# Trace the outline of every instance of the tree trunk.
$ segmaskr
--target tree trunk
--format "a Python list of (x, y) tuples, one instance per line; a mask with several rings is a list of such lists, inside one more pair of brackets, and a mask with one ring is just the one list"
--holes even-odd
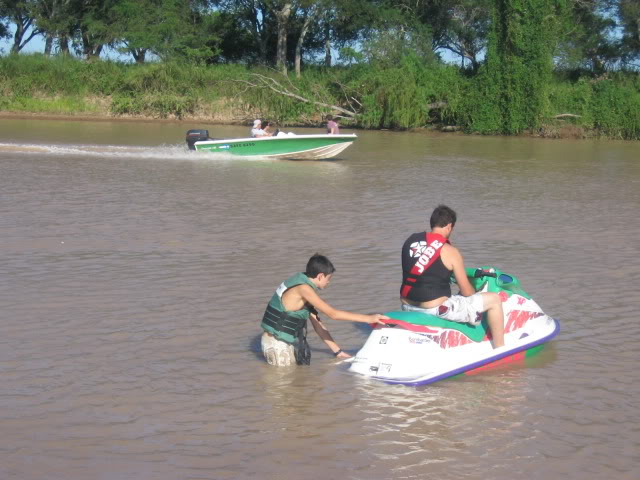
[(68, 37), (67, 35), (62, 35), (58, 37), (58, 41), (59, 49), (62, 55), (64, 56), (68, 56), (70, 52), (69, 48)]
[(301, 66), (302, 46), (304, 42), (304, 39), (313, 20), (315, 15), (315, 10), (311, 11), (305, 19), (296, 47), (295, 58), (295, 67), (296, 77), (300, 79), (301, 73)]
[(287, 63), (286, 59), (287, 49), (287, 43), (288, 23), (292, 8), (291, 2), (285, 2), (280, 10), (276, 12), (278, 33), (276, 66), (285, 76), (287, 73)]
[(252, 10), (251, 21), (253, 27), (251, 31), (256, 47), (258, 51), (259, 57), (261, 63), (266, 64), (267, 62), (267, 57), (265, 41), (263, 28), (258, 17), (258, 13), (256, 10)]
[(16, 54), (20, 52), (33, 38), (42, 32), (35, 27), (33, 28), (30, 35), (25, 39), (26, 32), (33, 26), (33, 19), (22, 15), (18, 15), (12, 18), (16, 26), (16, 30), (14, 36), (14, 42), (11, 49), (11, 54)]
[(23, 38), (26, 31), (26, 27), (20, 19), (15, 21), (16, 26), (16, 30), (14, 36), (14, 42), (11, 49), (11, 54), (18, 54), (21, 49), (21, 43)]
[(149, 50), (145, 48), (129, 48), (128, 50), (129, 52), (132, 56), (133, 57), (136, 64), (144, 64), (146, 59), (146, 52)]
[(46, 34), (44, 53), (46, 56), (50, 56), (51, 54), (52, 49), (53, 45), (53, 36), (50, 34)]
[(94, 60), (99, 57), (103, 47), (103, 45), (99, 44), (94, 44), (93, 40), (87, 32), (82, 32), (83, 54), (87, 60)]
[(324, 62), (326, 67), (331, 67), (332, 62), (331, 51), (331, 47), (330, 30), (328, 24), (325, 24), (325, 60)]

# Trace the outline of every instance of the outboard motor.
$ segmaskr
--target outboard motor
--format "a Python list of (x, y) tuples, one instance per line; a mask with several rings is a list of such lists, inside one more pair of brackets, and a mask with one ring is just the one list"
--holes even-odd
[(208, 130), (200, 129), (192, 129), (187, 132), (186, 136), (186, 140), (189, 150), (196, 150), (195, 146), (195, 142), (202, 141), (210, 140)]

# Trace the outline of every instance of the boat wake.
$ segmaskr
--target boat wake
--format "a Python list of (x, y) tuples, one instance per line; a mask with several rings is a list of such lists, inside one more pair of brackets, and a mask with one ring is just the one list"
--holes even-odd
[[(35, 144), (0, 143), (0, 154), (7, 153), (26, 155), (75, 156), (123, 159), (130, 158), (168, 160), (215, 161), (238, 160), (237, 156), (218, 153), (213, 154), (206, 152), (197, 152), (189, 150), (184, 144), (174, 145), (146, 146), (108, 145), (93, 145), (55, 144), (51, 145)], [(259, 157), (251, 160), (261, 160)], [(270, 160), (266, 158), (262, 160)]]

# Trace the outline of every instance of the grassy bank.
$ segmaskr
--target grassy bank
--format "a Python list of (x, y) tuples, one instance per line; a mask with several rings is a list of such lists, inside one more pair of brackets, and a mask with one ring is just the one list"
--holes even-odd
[[(20, 55), (0, 58), (0, 112), (31, 113), (100, 117), (193, 119), (217, 123), (247, 123), (255, 117), (272, 119), (284, 126), (318, 126), (326, 113), (340, 113), (333, 106), (357, 113), (353, 118), (345, 115), (342, 123), (353, 127), (375, 129), (411, 129), (416, 128), (457, 129), (473, 134), (474, 119), (483, 103), (481, 77), (466, 76), (453, 66), (433, 63), (427, 65), (408, 57), (394, 67), (362, 66), (306, 69), (301, 79), (284, 77), (270, 70), (234, 65), (208, 66), (176, 64), (125, 64), (106, 61), (86, 62), (71, 58), (48, 58), (41, 55)], [(598, 78), (581, 77), (576, 80), (557, 75), (552, 85), (541, 128), (529, 134), (553, 137), (584, 137), (597, 136), (640, 140), (640, 75), (617, 73)]]

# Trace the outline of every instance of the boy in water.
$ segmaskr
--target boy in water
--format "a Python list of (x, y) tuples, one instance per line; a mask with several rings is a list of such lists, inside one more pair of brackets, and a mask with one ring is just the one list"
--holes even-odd
[(378, 314), (368, 315), (349, 312), (335, 309), (319, 297), (317, 291), (326, 288), (329, 284), (335, 269), (327, 257), (315, 253), (308, 261), (305, 272), (293, 275), (280, 285), (272, 297), (264, 314), (261, 325), (264, 331), (261, 341), (262, 351), (269, 365), (281, 366), (309, 364), (311, 355), (306, 338), (307, 320), (310, 320), (315, 331), (337, 358), (343, 359), (351, 357), (340, 348), (318, 316), (320, 311), (331, 319), (367, 323), (376, 323), (383, 324), (388, 317)]

